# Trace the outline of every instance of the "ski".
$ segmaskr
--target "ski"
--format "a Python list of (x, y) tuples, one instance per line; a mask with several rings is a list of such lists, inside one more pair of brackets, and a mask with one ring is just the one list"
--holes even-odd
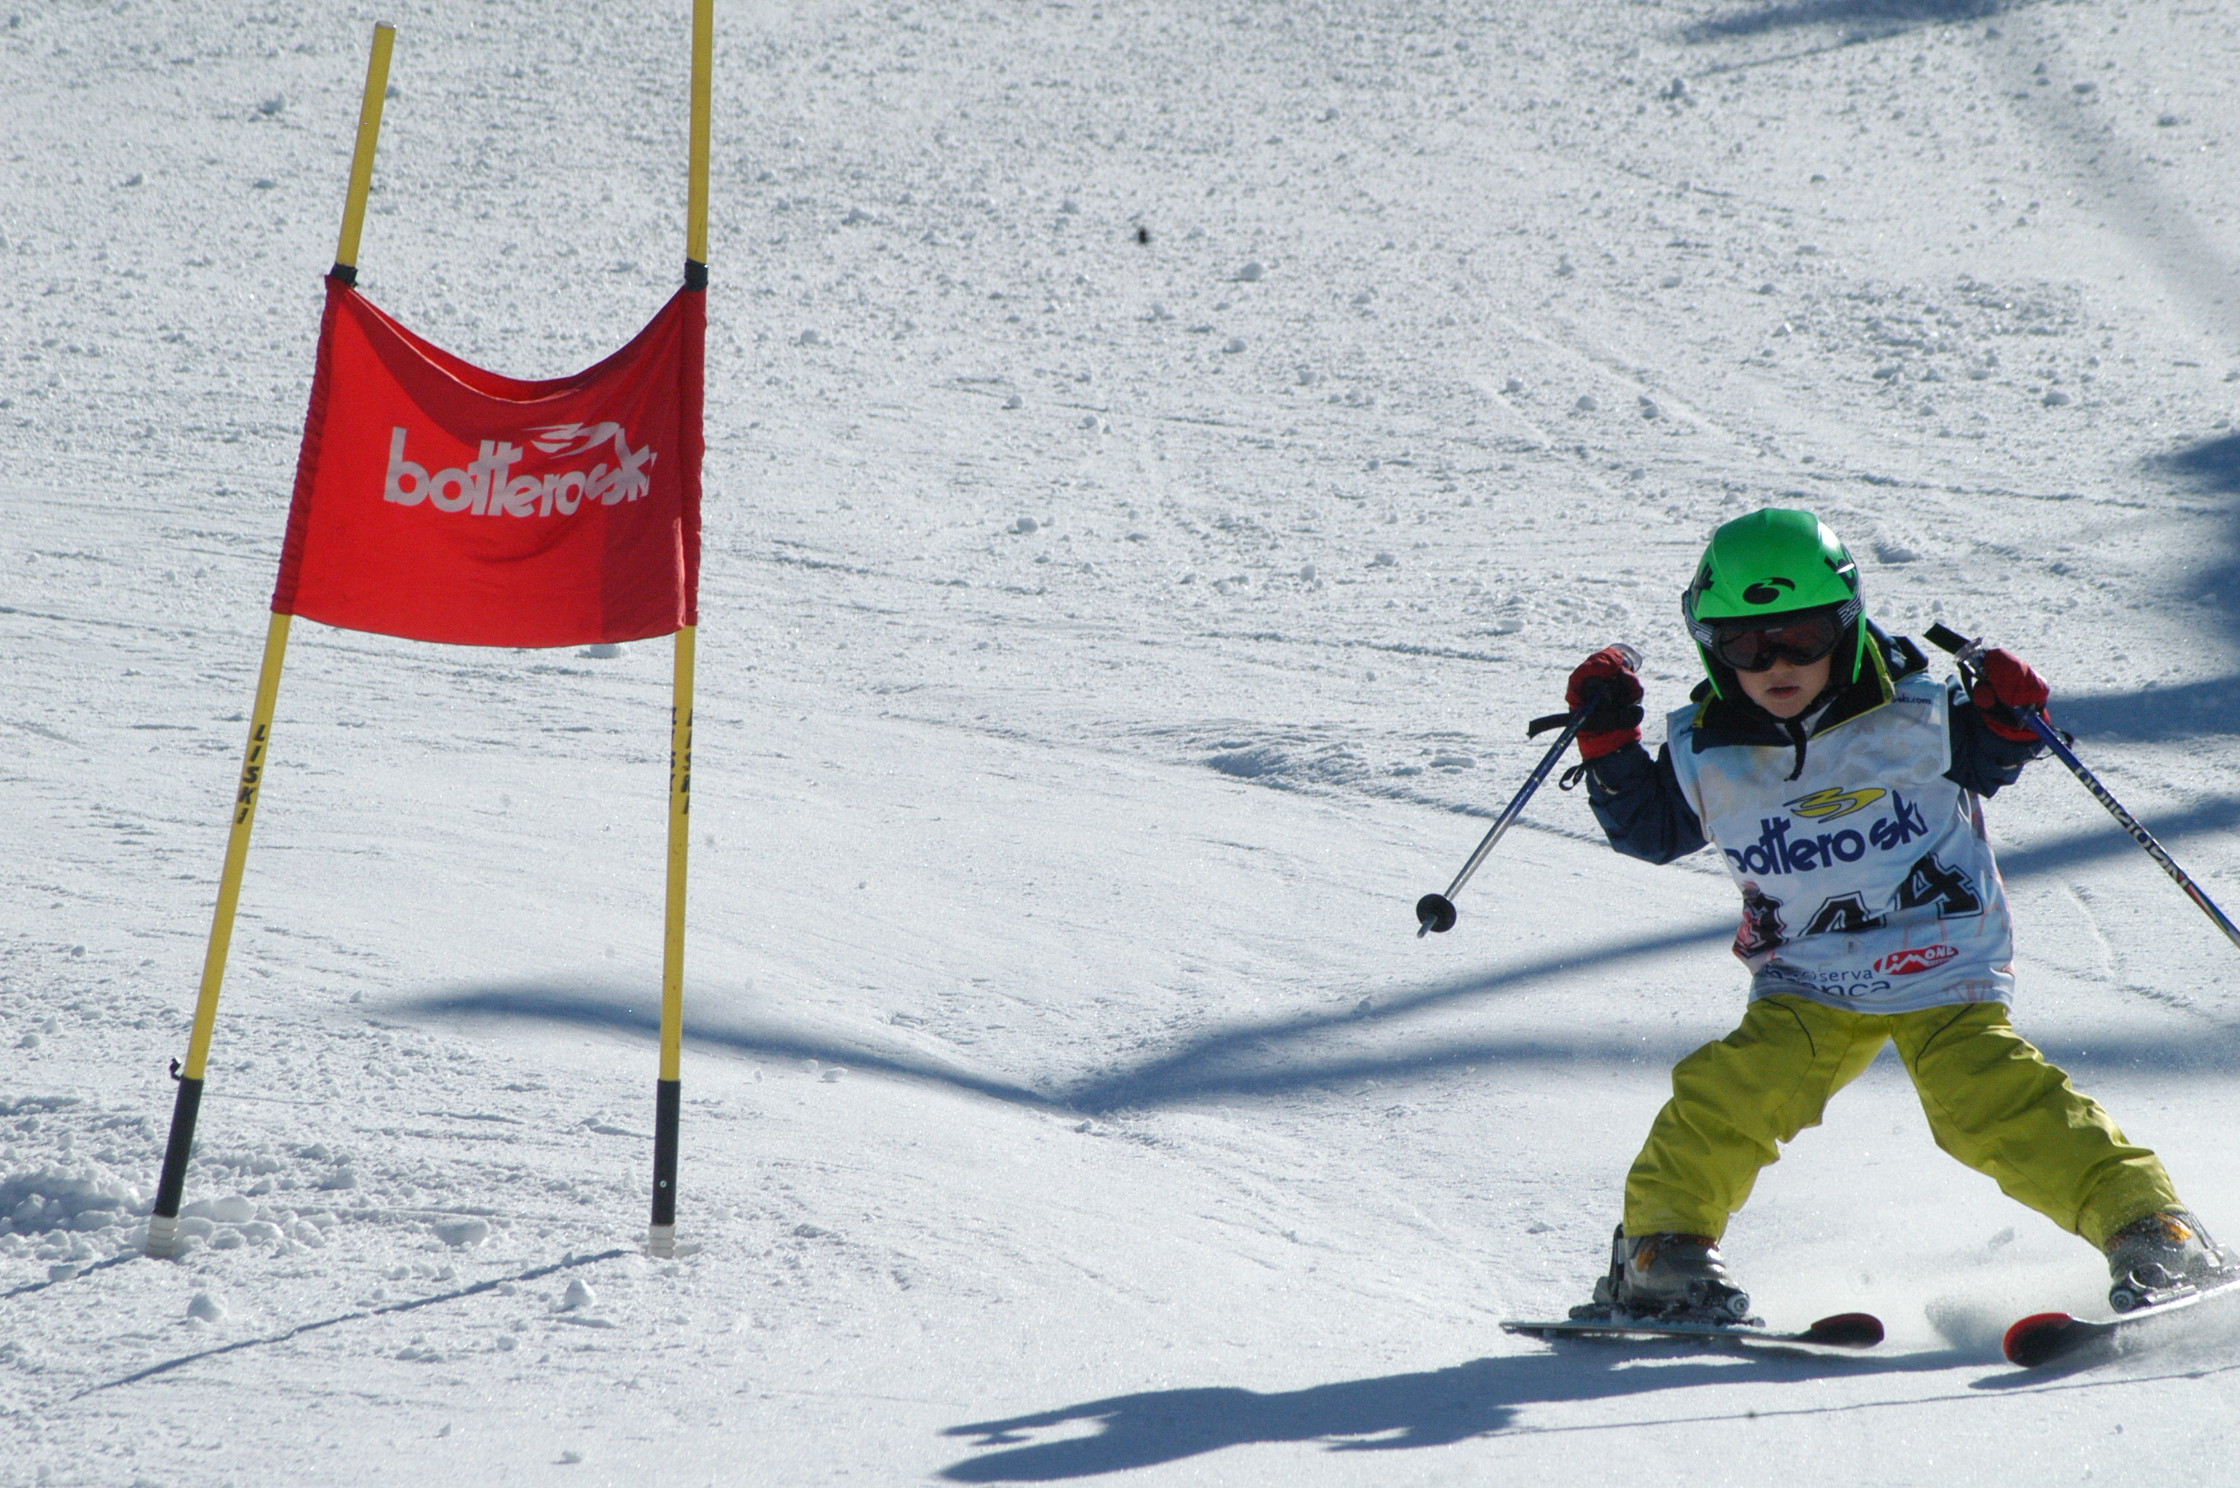
[(1556, 1321), (1503, 1321), (1500, 1326), (1508, 1333), (1552, 1339), (1569, 1338), (1652, 1341), (1673, 1340), (1750, 1345), (1798, 1345), (1849, 1348), (1871, 1347), (1884, 1340), (1882, 1321), (1867, 1313), (1844, 1313), (1821, 1318), (1803, 1330), (1787, 1331), (1767, 1328), (1761, 1324), (1639, 1320), (1585, 1317)]
[(2240, 1278), (2205, 1288), (2183, 1288), (2147, 1293), (2139, 1306), (2110, 1320), (2082, 1319), (2061, 1311), (2035, 1314), (2020, 1319), (2007, 1330), (2003, 1342), (2004, 1355), (2012, 1363), (2025, 1368), (2042, 1368), (2058, 1364), (2077, 1368), (2108, 1361), (2128, 1347), (2153, 1340), (2158, 1324), (2171, 1322), (2173, 1317), (2204, 1305), (2240, 1305)]

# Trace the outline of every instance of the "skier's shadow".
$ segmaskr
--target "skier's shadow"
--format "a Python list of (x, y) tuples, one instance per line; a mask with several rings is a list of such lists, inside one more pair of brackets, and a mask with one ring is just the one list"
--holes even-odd
[[(1707, 1386), (1792, 1384), (1818, 1377), (1943, 1371), (1983, 1361), (1975, 1354), (1947, 1351), (1870, 1358), (1755, 1349), (1712, 1356), (1674, 1352), (1669, 1346), (1578, 1342), (1557, 1345), (1550, 1351), (1475, 1360), (1440, 1370), (1354, 1380), (1271, 1394), (1234, 1387), (1181, 1388), (1105, 1398), (1031, 1414), (954, 1426), (943, 1435), (978, 1438), (979, 1454), (942, 1469), (939, 1478), (960, 1483), (1043, 1482), (1092, 1476), (1163, 1464), (1231, 1447), (1261, 1443), (1324, 1442), (1332, 1452), (1386, 1451), (1440, 1446), (1512, 1428), (1527, 1404), (1598, 1400)], [(1083, 1424), (1099, 1427), (1092, 1435), (1077, 1434)]]

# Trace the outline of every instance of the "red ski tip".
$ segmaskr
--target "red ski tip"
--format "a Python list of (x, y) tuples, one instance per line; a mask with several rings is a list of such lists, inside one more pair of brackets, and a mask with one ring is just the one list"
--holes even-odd
[(1813, 1323), (1804, 1336), (1809, 1341), (1862, 1347), (1875, 1345), (1883, 1341), (1885, 1330), (1880, 1318), (1868, 1313), (1844, 1313), (1821, 1318)]
[(2031, 1347), (2031, 1341), (2039, 1335), (2075, 1323), (2073, 1316), (2064, 1312), (2047, 1312), (2024, 1317), (2010, 1326), (2003, 1338), (2003, 1353), (2009, 1362), (2026, 1366), (2036, 1361), (2038, 1351)]

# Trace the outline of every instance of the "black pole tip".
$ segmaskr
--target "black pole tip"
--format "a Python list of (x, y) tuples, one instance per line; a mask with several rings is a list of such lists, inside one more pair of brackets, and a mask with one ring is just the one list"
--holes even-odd
[(1433, 893), (1422, 897), (1416, 904), (1416, 913), (1419, 923), (1419, 933), (1445, 933), (1457, 923), (1457, 912), (1451, 901), (1441, 894)]

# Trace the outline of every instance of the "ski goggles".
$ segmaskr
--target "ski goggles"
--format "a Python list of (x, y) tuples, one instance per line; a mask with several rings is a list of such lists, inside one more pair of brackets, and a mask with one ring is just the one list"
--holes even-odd
[(1715, 659), (1741, 673), (1765, 671), (1781, 660), (1800, 667), (1818, 662), (1834, 650), (1844, 631), (1844, 621), (1837, 609), (1827, 609), (1756, 621), (1713, 621), (1709, 623), (1710, 637), (1706, 648)]

